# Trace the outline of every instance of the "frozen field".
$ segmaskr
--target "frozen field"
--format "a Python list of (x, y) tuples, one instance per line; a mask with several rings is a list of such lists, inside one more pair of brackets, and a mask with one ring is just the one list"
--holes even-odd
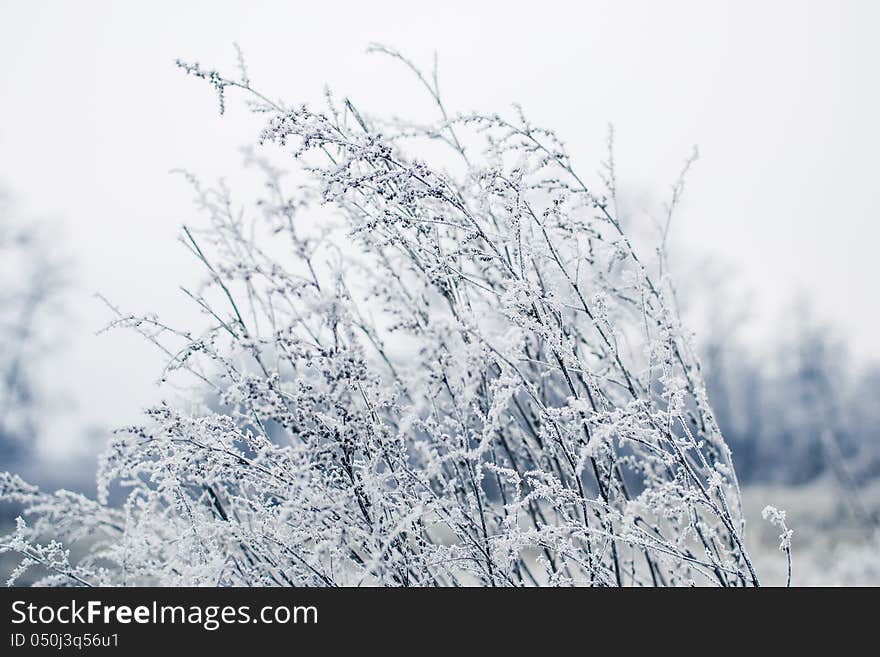
[[(767, 503), (787, 511), (788, 524), (795, 532), (792, 540), (793, 560), (793, 584), (801, 586), (880, 586), (880, 536), (877, 531), (858, 519), (839, 488), (830, 483), (820, 483), (802, 487), (752, 487), (743, 491), (748, 521), (748, 539), (750, 551), (765, 585), (783, 585), (785, 580), (785, 557), (778, 549), (778, 531), (761, 519), (761, 510)], [(861, 504), (876, 517), (880, 506), (880, 485), (875, 483), (860, 492)]]

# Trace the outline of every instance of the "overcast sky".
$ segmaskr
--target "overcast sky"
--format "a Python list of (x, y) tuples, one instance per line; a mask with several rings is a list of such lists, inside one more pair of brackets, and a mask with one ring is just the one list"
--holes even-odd
[(79, 408), (73, 419), (54, 428), (50, 443), (72, 446), (82, 425), (132, 423), (142, 407), (160, 396), (153, 384), (162, 363), (137, 337), (120, 334), (93, 336), (109, 315), (90, 295), (98, 290), (127, 309), (177, 316), (186, 304), (176, 286), (193, 280), (195, 267), (176, 239), (178, 225), (193, 220), (189, 190), (167, 171), (182, 166), (206, 177), (235, 176), (241, 162), (236, 148), (252, 141), (262, 121), (247, 115), (231, 97), (229, 116), (220, 119), (211, 90), (173, 68), (176, 56), (234, 72), (234, 40), (244, 49), (253, 81), (273, 97), (318, 102), (325, 83), (373, 111), (419, 111), (417, 91), (403, 71), (363, 50), (372, 40), (389, 44), (424, 62), (439, 53), (442, 87), (453, 110), (503, 110), (516, 100), (537, 122), (557, 128), (583, 170), (594, 171), (602, 158), (606, 122), (616, 124), (622, 188), (663, 193), (695, 143), (702, 156), (689, 181), (685, 206), (674, 228), (679, 249), (737, 266), (739, 288), (749, 291), (765, 322), (798, 292), (810, 297), (820, 314), (832, 320), (864, 359), (880, 357), (876, 341), (880, 187), (877, 182), (880, 147), (879, 2), (831, 2), (445, 2), (48, 2), (3, 0), (0, 8), (0, 183), (13, 191), (24, 214), (54, 220), (59, 242), (76, 263), (67, 343), (54, 362), (52, 381)]

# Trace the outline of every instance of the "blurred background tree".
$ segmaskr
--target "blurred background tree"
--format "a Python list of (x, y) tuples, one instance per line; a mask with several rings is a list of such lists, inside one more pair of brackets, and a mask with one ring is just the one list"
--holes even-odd
[(56, 403), (45, 384), (45, 374), (51, 375), (51, 355), (59, 330), (63, 330), (62, 316), (66, 268), (55, 247), (49, 227), (43, 223), (25, 220), (15, 214), (15, 206), (8, 192), (0, 188), (0, 461), (7, 467), (26, 465), (33, 460), (44, 419)]

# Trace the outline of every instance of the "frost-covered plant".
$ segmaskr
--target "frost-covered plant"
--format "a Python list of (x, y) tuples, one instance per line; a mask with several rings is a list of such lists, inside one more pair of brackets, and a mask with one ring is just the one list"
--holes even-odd
[(786, 525), (786, 512), (769, 505), (763, 509), (762, 514), (763, 519), (769, 522), (774, 526), (781, 529), (779, 549), (785, 553), (787, 560), (787, 586), (791, 585), (792, 572), (791, 549), (791, 539), (794, 532)]
[[(531, 123), (517, 107), (512, 114), (447, 114), (436, 82), (395, 51), (376, 47), (411, 68), (437, 108), (438, 120), (429, 126), (375, 118), (328, 94), (324, 109), (276, 104), (254, 90), (243, 69), (239, 80), (180, 61), (184, 71), (210, 82), (221, 97), (233, 86), (251, 95), (254, 110), (269, 115), (259, 141), (288, 153), (296, 165), (293, 184), (266, 158), (249, 155), (266, 180), (256, 213), (239, 209), (228, 188), (206, 189), (190, 176), (208, 223), (206, 230), (184, 229), (183, 239), (208, 274), (205, 286), (186, 291), (212, 324), (203, 332), (171, 328), (154, 317), (119, 314), (115, 324), (135, 328), (169, 355), (165, 378), (180, 370), (196, 377), (209, 406), (196, 413), (167, 403), (148, 411), (146, 424), (119, 431), (100, 461), (98, 501), (69, 493), (43, 494), (10, 474), (0, 480), (1, 495), (25, 503), (30, 520), (2, 543), (50, 571), (47, 582), (65, 584), (249, 585), (686, 585), (757, 586), (759, 581), (744, 545), (740, 497), (731, 457), (708, 403), (697, 357), (676, 313), (666, 267), (641, 259), (614, 214), (614, 165), (608, 164), (602, 193), (587, 186), (556, 134)], [(51, 538), (69, 543), (87, 537), (89, 549), (77, 560)], [(126, 491), (122, 505), (107, 503), (116, 486)]]

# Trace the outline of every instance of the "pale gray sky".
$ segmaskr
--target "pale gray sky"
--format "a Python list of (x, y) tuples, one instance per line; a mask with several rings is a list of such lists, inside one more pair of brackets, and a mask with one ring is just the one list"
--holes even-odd
[(192, 280), (196, 268), (175, 240), (178, 225), (193, 218), (188, 189), (167, 171), (182, 166), (209, 178), (239, 172), (238, 147), (252, 141), (261, 124), (230, 97), (228, 117), (219, 119), (212, 91), (173, 68), (176, 56), (234, 71), (233, 40), (242, 44), (254, 82), (273, 96), (318, 102), (325, 83), (374, 111), (424, 110), (409, 77), (385, 60), (363, 54), (369, 41), (388, 43), (427, 64), (439, 52), (442, 84), (452, 109), (502, 110), (518, 101), (536, 121), (558, 129), (583, 170), (594, 171), (602, 157), (606, 122), (615, 122), (623, 188), (664, 192), (694, 143), (702, 150), (675, 229), (679, 247), (738, 265), (741, 289), (752, 289), (761, 316), (772, 326), (773, 310), (802, 291), (849, 336), (856, 353), (873, 359), (880, 355), (876, 342), (880, 187), (877, 183), (880, 136), (879, 40), (880, 2), (829, 2), (473, 2), (60, 2), (1, 0), (0, 13), (0, 181), (15, 192), (26, 213), (54, 218), (61, 243), (77, 261), (78, 279), (70, 298), (78, 321), (70, 322), (66, 347), (54, 366), (52, 381), (78, 404), (76, 419), (55, 428), (50, 442), (72, 445), (80, 424), (118, 424), (136, 421), (139, 409), (160, 395), (153, 385), (161, 362), (138, 338), (121, 333), (93, 336), (109, 315), (89, 295), (98, 290), (127, 309), (177, 316), (186, 305), (176, 286)]

